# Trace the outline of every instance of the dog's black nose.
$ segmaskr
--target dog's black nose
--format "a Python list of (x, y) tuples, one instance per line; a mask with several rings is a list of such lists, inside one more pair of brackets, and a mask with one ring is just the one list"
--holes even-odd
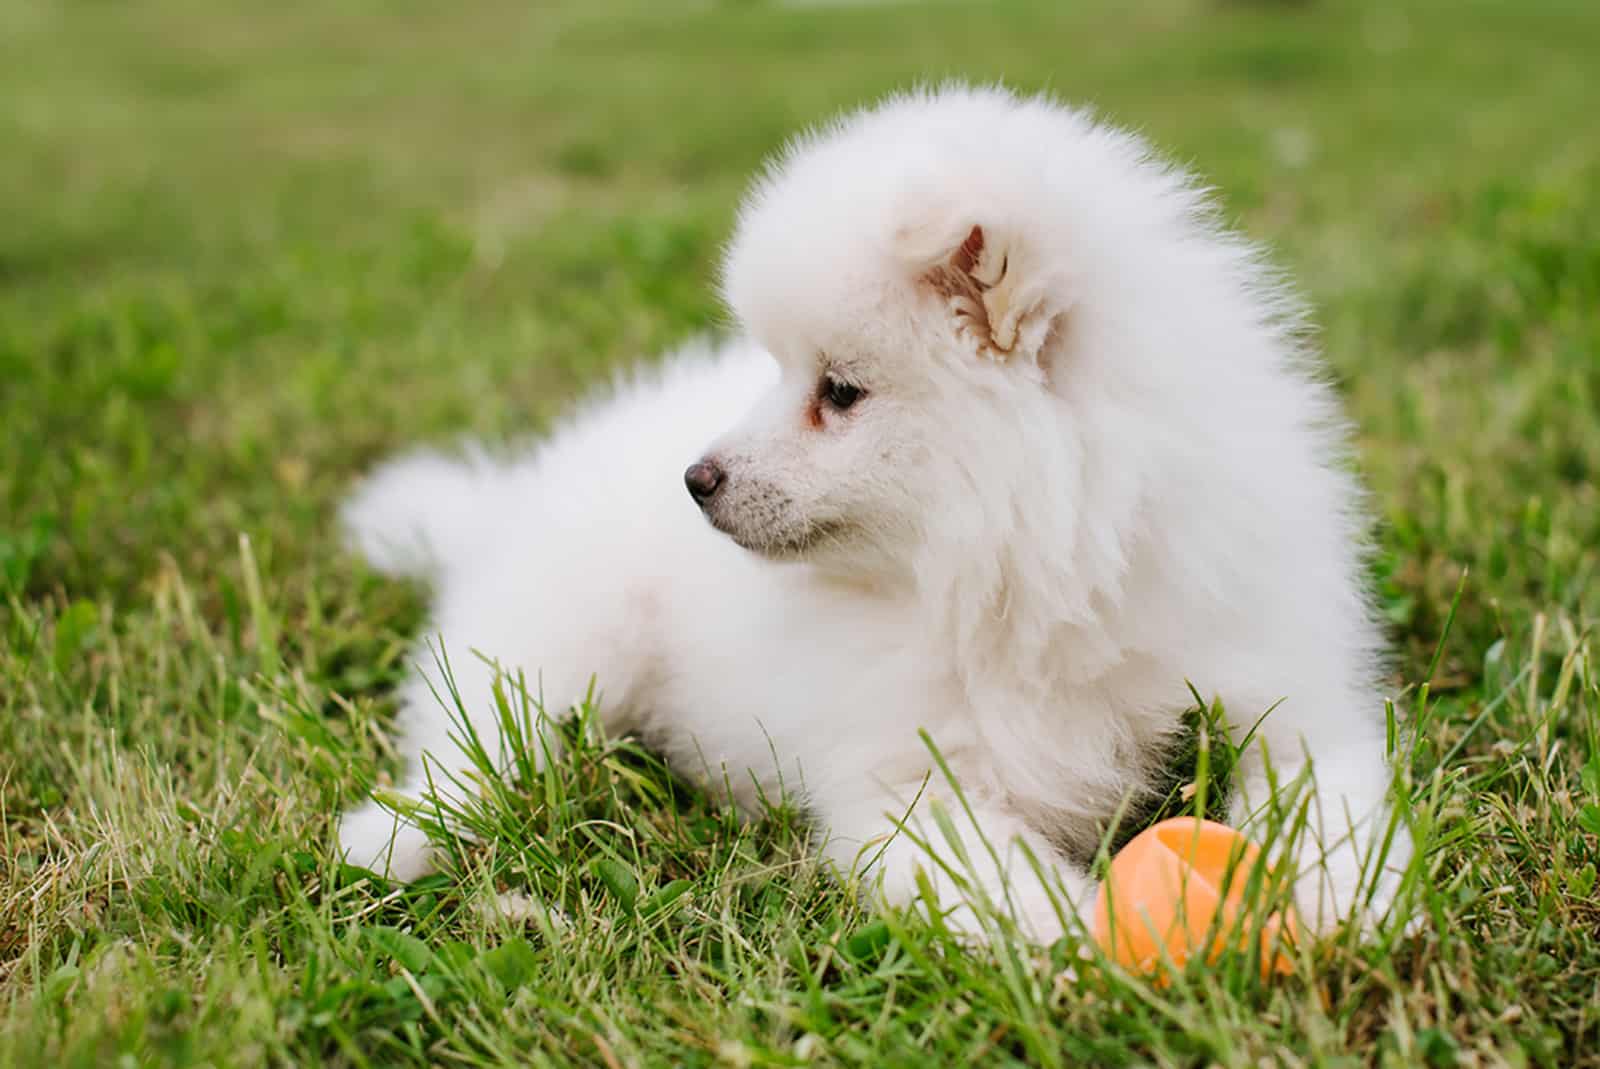
[(688, 467), (684, 475), (685, 484), (690, 494), (701, 507), (705, 507), (716, 495), (725, 482), (725, 472), (714, 460), (704, 459)]

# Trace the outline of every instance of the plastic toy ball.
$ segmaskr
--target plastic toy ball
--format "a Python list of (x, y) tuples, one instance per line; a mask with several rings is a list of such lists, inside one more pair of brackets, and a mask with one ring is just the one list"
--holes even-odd
[(1253, 935), (1259, 935), (1263, 978), (1293, 969), (1284, 949), (1293, 936), (1295, 924), (1292, 909), (1258, 920), (1252, 917), (1245, 899), (1252, 869), (1260, 860), (1260, 849), (1231, 827), (1184, 816), (1162, 822), (1137, 835), (1114, 857), (1096, 900), (1093, 937), (1106, 954), (1127, 969), (1165, 982), (1167, 966), (1181, 970), (1193, 955), (1203, 952), (1208, 963), (1216, 961), (1226, 949), (1247, 950)]

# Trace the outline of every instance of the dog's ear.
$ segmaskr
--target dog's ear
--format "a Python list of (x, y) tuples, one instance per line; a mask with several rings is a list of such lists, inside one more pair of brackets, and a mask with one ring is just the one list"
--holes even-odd
[(1039, 364), (1059, 311), (1049, 299), (1047, 279), (1028, 279), (1026, 251), (1022, 242), (1000, 231), (976, 223), (961, 228), (958, 242), (947, 236), (944, 249), (925, 262), (918, 279), (944, 299), (953, 327), (959, 335), (970, 340), (980, 356), (1001, 361), (1020, 359)]

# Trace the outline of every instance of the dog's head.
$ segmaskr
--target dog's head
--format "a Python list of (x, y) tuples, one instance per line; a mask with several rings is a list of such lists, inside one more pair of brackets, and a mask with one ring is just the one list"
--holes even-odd
[[(983, 553), (1041, 508), (1064, 520), (1081, 476), (1081, 428), (1070, 417), (1070, 399), (1097, 375), (1093, 318), (1079, 317), (1078, 304), (1091, 285), (1130, 287), (1126, 272), (1100, 245), (1117, 225), (1140, 227), (1141, 204), (1169, 215), (1180, 181), (1144, 164), (1142, 145), (1045, 100), (1023, 100), (999, 91), (957, 89), (897, 98), (795, 143), (755, 186), (745, 203), (724, 264), (723, 295), (743, 328), (778, 360), (781, 380), (740, 424), (717, 440), (685, 474), (689, 489), (715, 527), (755, 553), (882, 575), (887, 567), (916, 567), (914, 547), (932, 542)], [(1047, 542), (1056, 532), (1033, 530), (1029, 539)], [(1102, 212), (1122, 217), (1107, 227)]]

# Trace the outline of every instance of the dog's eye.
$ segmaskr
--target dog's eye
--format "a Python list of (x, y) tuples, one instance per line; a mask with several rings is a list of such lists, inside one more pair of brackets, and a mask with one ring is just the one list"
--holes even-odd
[(840, 411), (850, 409), (863, 395), (864, 391), (850, 383), (829, 376), (823, 379), (822, 390), (823, 395), (831, 406)]

